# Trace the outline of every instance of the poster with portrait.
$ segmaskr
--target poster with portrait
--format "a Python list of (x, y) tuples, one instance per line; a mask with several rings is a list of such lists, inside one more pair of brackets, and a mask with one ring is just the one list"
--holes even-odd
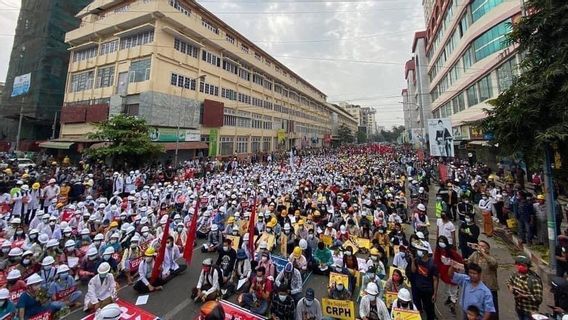
[(429, 119), (428, 122), (429, 144), (430, 146), (430, 155), (436, 157), (454, 157), (454, 147), (453, 140), (454, 140), (451, 121), (449, 118), (437, 118), (435, 119)]

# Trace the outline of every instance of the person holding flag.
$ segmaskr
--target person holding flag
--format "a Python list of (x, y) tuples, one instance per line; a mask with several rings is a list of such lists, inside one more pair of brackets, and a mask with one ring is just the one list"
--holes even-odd
[(139, 280), (135, 283), (134, 288), (137, 292), (143, 294), (163, 289), (162, 285), (165, 283), (162, 279), (158, 278), (152, 282), (152, 272), (156, 263), (154, 260), (156, 253), (154, 247), (150, 247), (145, 250), (143, 259), (140, 263), (138, 268)]

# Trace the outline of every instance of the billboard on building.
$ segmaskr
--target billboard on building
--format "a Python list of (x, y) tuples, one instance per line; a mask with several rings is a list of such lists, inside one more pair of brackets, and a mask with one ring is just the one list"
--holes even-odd
[(453, 142), (454, 138), (452, 134), (452, 126), (450, 118), (436, 118), (434, 119), (428, 119), (428, 128), (429, 136), (430, 154), (431, 156), (440, 157), (454, 157), (454, 147)]
[(16, 76), (14, 80), (13, 85), (11, 96), (12, 97), (14, 97), (26, 94), (29, 92), (31, 85), (31, 73), (27, 73), (27, 74)]

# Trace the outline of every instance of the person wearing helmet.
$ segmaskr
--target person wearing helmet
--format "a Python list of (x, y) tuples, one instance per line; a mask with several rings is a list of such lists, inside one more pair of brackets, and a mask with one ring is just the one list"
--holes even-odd
[(42, 285), (42, 279), (39, 275), (34, 273), (26, 279), (26, 290), (20, 297), (16, 305), (18, 319), (30, 319), (36, 316), (44, 314), (53, 314), (59, 311), (63, 305), (56, 302), (50, 302), (50, 300), (46, 298), (47, 294)]
[(286, 223), (287, 224), (284, 224), (283, 232), (281, 233), (277, 239), (277, 242), (279, 246), (281, 253), (283, 256), (287, 256), (291, 253), (295, 246), (297, 239), (296, 241), (296, 236), (290, 224)]
[(417, 209), (414, 214), (414, 217), (413, 224), (415, 232), (422, 231), (427, 237), (428, 233), (428, 226), (430, 225), (426, 210), (426, 206), (425, 205), (421, 203), (417, 205)]
[(128, 286), (133, 284), (132, 275), (136, 273), (139, 265), (143, 259), (142, 255), (143, 253), (140, 247), (140, 238), (138, 234), (135, 234), (131, 239), (129, 247), (124, 249), (122, 255), (122, 259), (120, 259), (119, 270), (127, 279)]
[[(178, 275), (182, 273), (187, 269), (187, 265), (184, 264), (180, 265), (176, 262), (181, 258), (180, 248), (174, 243), (174, 239), (171, 235), (167, 239), (167, 241), (165, 253), (161, 268), (162, 272), (162, 279), (166, 282), (170, 280)], [(222, 265), (226, 260), (222, 260), (219, 265)], [(232, 260), (231, 271), (232, 273), (232, 265), (234, 265), (234, 260)], [(234, 249), (230, 249), (234, 252)], [(225, 248), (223, 246), (223, 251)], [(230, 273), (227, 274), (230, 275)]]
[(94, 247), (90, 247), (87, 251), (85, 256), (81, 262), (78, 274), (80, 279), (83, 284), (87, 284), (91, 277), (96, 275), (98, 265), (103, 262), (99, 255), (99, 251)]
[(396, 315), (397, 310), (411, 310), (415, 311), (418, 310), (415, 304), (413, 303), (411, 294), (409, 289), (405, 288), (401, 288), (398, 292), (397, 297), (393, 302), (392, 305), (391, 318), (395, 320), (397, 313)]
[(308, 264), (306, 257), (304, 256), (302, 248), (301, 249), (298, 245), (289, 256), (288, 261), (293, 264), (293, 266), (297, 269), (302, 273), (306, 273), (307, 272)]
[(138, 266), (139, 279), (134, 285), (134, 290), (141, 294), (152, 292), (163, 289), (162, 285), (165, 283), (159, 275), (156, 279), (152, 279), (152, 274), (155, 262), (156, 250), (152, 247), (148, 247), (145, 251), (143, 257)]
[(363, 320), (383, 319), (387, 319), (387, 320), (391, 318), (387, 308), (384, 302), (380, 297), (380, 291), (375, 282), (369, 282), (365, 288), (366, 295), (363, 296), (359, 305), (359, 317)]
[(82, 295), (82, 291), (78, 290), (77, 285), (72, 275), (70, 275), (70, 271), (69, 267), (65, 264), (60, 264), (57, 268), (57, 276), (55, 281), (51, 283), (48, 289), (48, 293), (52, 300), (62, 302), (67, 306), (72, 307), (79, 303), (79, 300)]
[[(349, 287), (349, 282), (345, 283), (341, 282), (333, 282), (328, 288), (328, 294), (329, 298), (336, 300), (350, 300), (352, 297), (351, 287)], [(345, 274), (349, 271), (347, 271), (339, 265), (331, 265), (331, 271), (342, 274)]]
[(22, 249), (18, 247), (13, 247), (15, 248), (11, 248), (8, 254), (7, 269), (10, 270), (15, 268), (20, 264), (23, 251)]
[(379, 278), (384, 279), (386, 275), (386, 272), (383, 260), (386, 260), (388, 263), (388, 258), (386, 259), (382, 259), (385, 255), (385, 253), (382, 248), (378, 247), (382, 250), (377, 249), (376, 247), (372, 247), (370, 251), (370, 255), (369, 258), (366, 263), (368, 267), (374, 266), (375, 268), (376, 274)]
[(211, 258), (208, 258), (203, 261), (202, 265), (202, 269), (196, 287), (192, 289), (192, 293), (191, 298), (196, 302), (203, 302), (212, 300), (216, 299), (221, 288), (222, 274), (218, 267), (213, 265), (213, 262)]
[(365, 288), (369, 283), (374, 283), (378, 286), (379, 290), (379, 298), (383, 299), (383, 283), (381, 277), (379, 277), (379, 271), (377, 271), (377, 267), (373, 265), (372, 264), (362, 276), (361, 288)]
[(238, 249), (236, 256), (236, 261), (234, 270), (228, 283), (225, 290), (224, 294), (222, 289), (224, 300), (235, 292), (248, 292), (250, 285), (250, 281), (249, 281), (252, 271), (251, 262), (243, 249)]
[(111, 267), (107, 262), (102, 262), (97, 269), (97, 275), (92, 277), (89, 281), (88, 286), (88, 290), (85, 296), (84, 303), (84, 311), (94, 311), (116, 301), (117, 297), (116, 284), (113, 274), (111, 272)]
[(278, 275), (275, 280), (274, 283), (277, 288), (284, 288), (289, 290), (296, 304), (302, 297), (302, 289), (303, 283), (302, 276), (299, 270), (294, 267), (292, 263), (288, 262), (282, 271)]
[(8, 273), (7, 278), (6, 288), (10, 294), (10, 300), (17, 304), (19, 298), (26, 288), (26, 282), (22, 278), (21, 273), (19, 269), (13, 269)]
[(118, 262), (116, 257), (120, 257), (120, 254), (118, 254), (114, 251), (113, 247), (107, 247), (103, 252), (102, 257), (102, 261), (105, 262), (109, 264), (111, 268), (111, 273), (116, 276), (118, 273)]
[(237, 299), (238, 304), (256, 314), (264, 316), (268, 310), (270, 299), (273, 289), (273, 282), (267, 277), (265, 267), (258, 267), (255, 271), (255, 276), (252, 280), (249, 292), (241, 294)]
[(211, 227), (210, 231), (207, 235), (207, 243), (204, 243), (202, 248), (201, 250), (205, 253), (210, 252), (214, 252), (219, 250), (223, 243), (223, 235), (221, 231), (219, 230), (219, 226), (216, 224), (212, 224)]
[[(15, 303), (17, 303), (17, 299), (16, 301), (12, 301), (10, 293), (7, 288), (4, 288), (0, 289), (0, 319), (7, 319), (14, 318), (16, 314), (16, 310)], [(25, 291), (25, 282), (24, 287), (21, 292)]]
[(55, 259), (51, 256), (46, 256), (41, 262), (41, 268), (39, 272), (38, 273), (42, 279), (42, 283), (43, 287), (47, 289), (51, 284), (56, 279), (57, 269), (55, 266)]
[(70, 269), (70, 273), (72, 276), (76, 275), (79, 269), (80, 265), (80, 261), (84, 255), (81, 251), (77, 249), (75, 241), (70, 239), (65, 242), (63, 252), (59, 256), (57, 260), (60, 264), (66, 264)]
[(108, 305), (107, 305), (100, 310), (100, 311), (95, 314), (94, 320), (120, 320), (122, 315), (122, 310), (118, 304), (113, 303)]

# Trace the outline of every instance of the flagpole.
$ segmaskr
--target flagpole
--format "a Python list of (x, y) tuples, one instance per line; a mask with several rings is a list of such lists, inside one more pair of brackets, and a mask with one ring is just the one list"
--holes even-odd
[[(187, 233), (186, 242), (184, 250), (183, 257), (189, 267), (191, 262), (195, 240), (196, 231), (197, 227), (197, 220), (200, 207), (201, 200), (198, 194), (196, 201), (194, 212), (191, 220), (189, 228), (187, 229)], [(199, 186), (195, 189), (199, 190)]]

